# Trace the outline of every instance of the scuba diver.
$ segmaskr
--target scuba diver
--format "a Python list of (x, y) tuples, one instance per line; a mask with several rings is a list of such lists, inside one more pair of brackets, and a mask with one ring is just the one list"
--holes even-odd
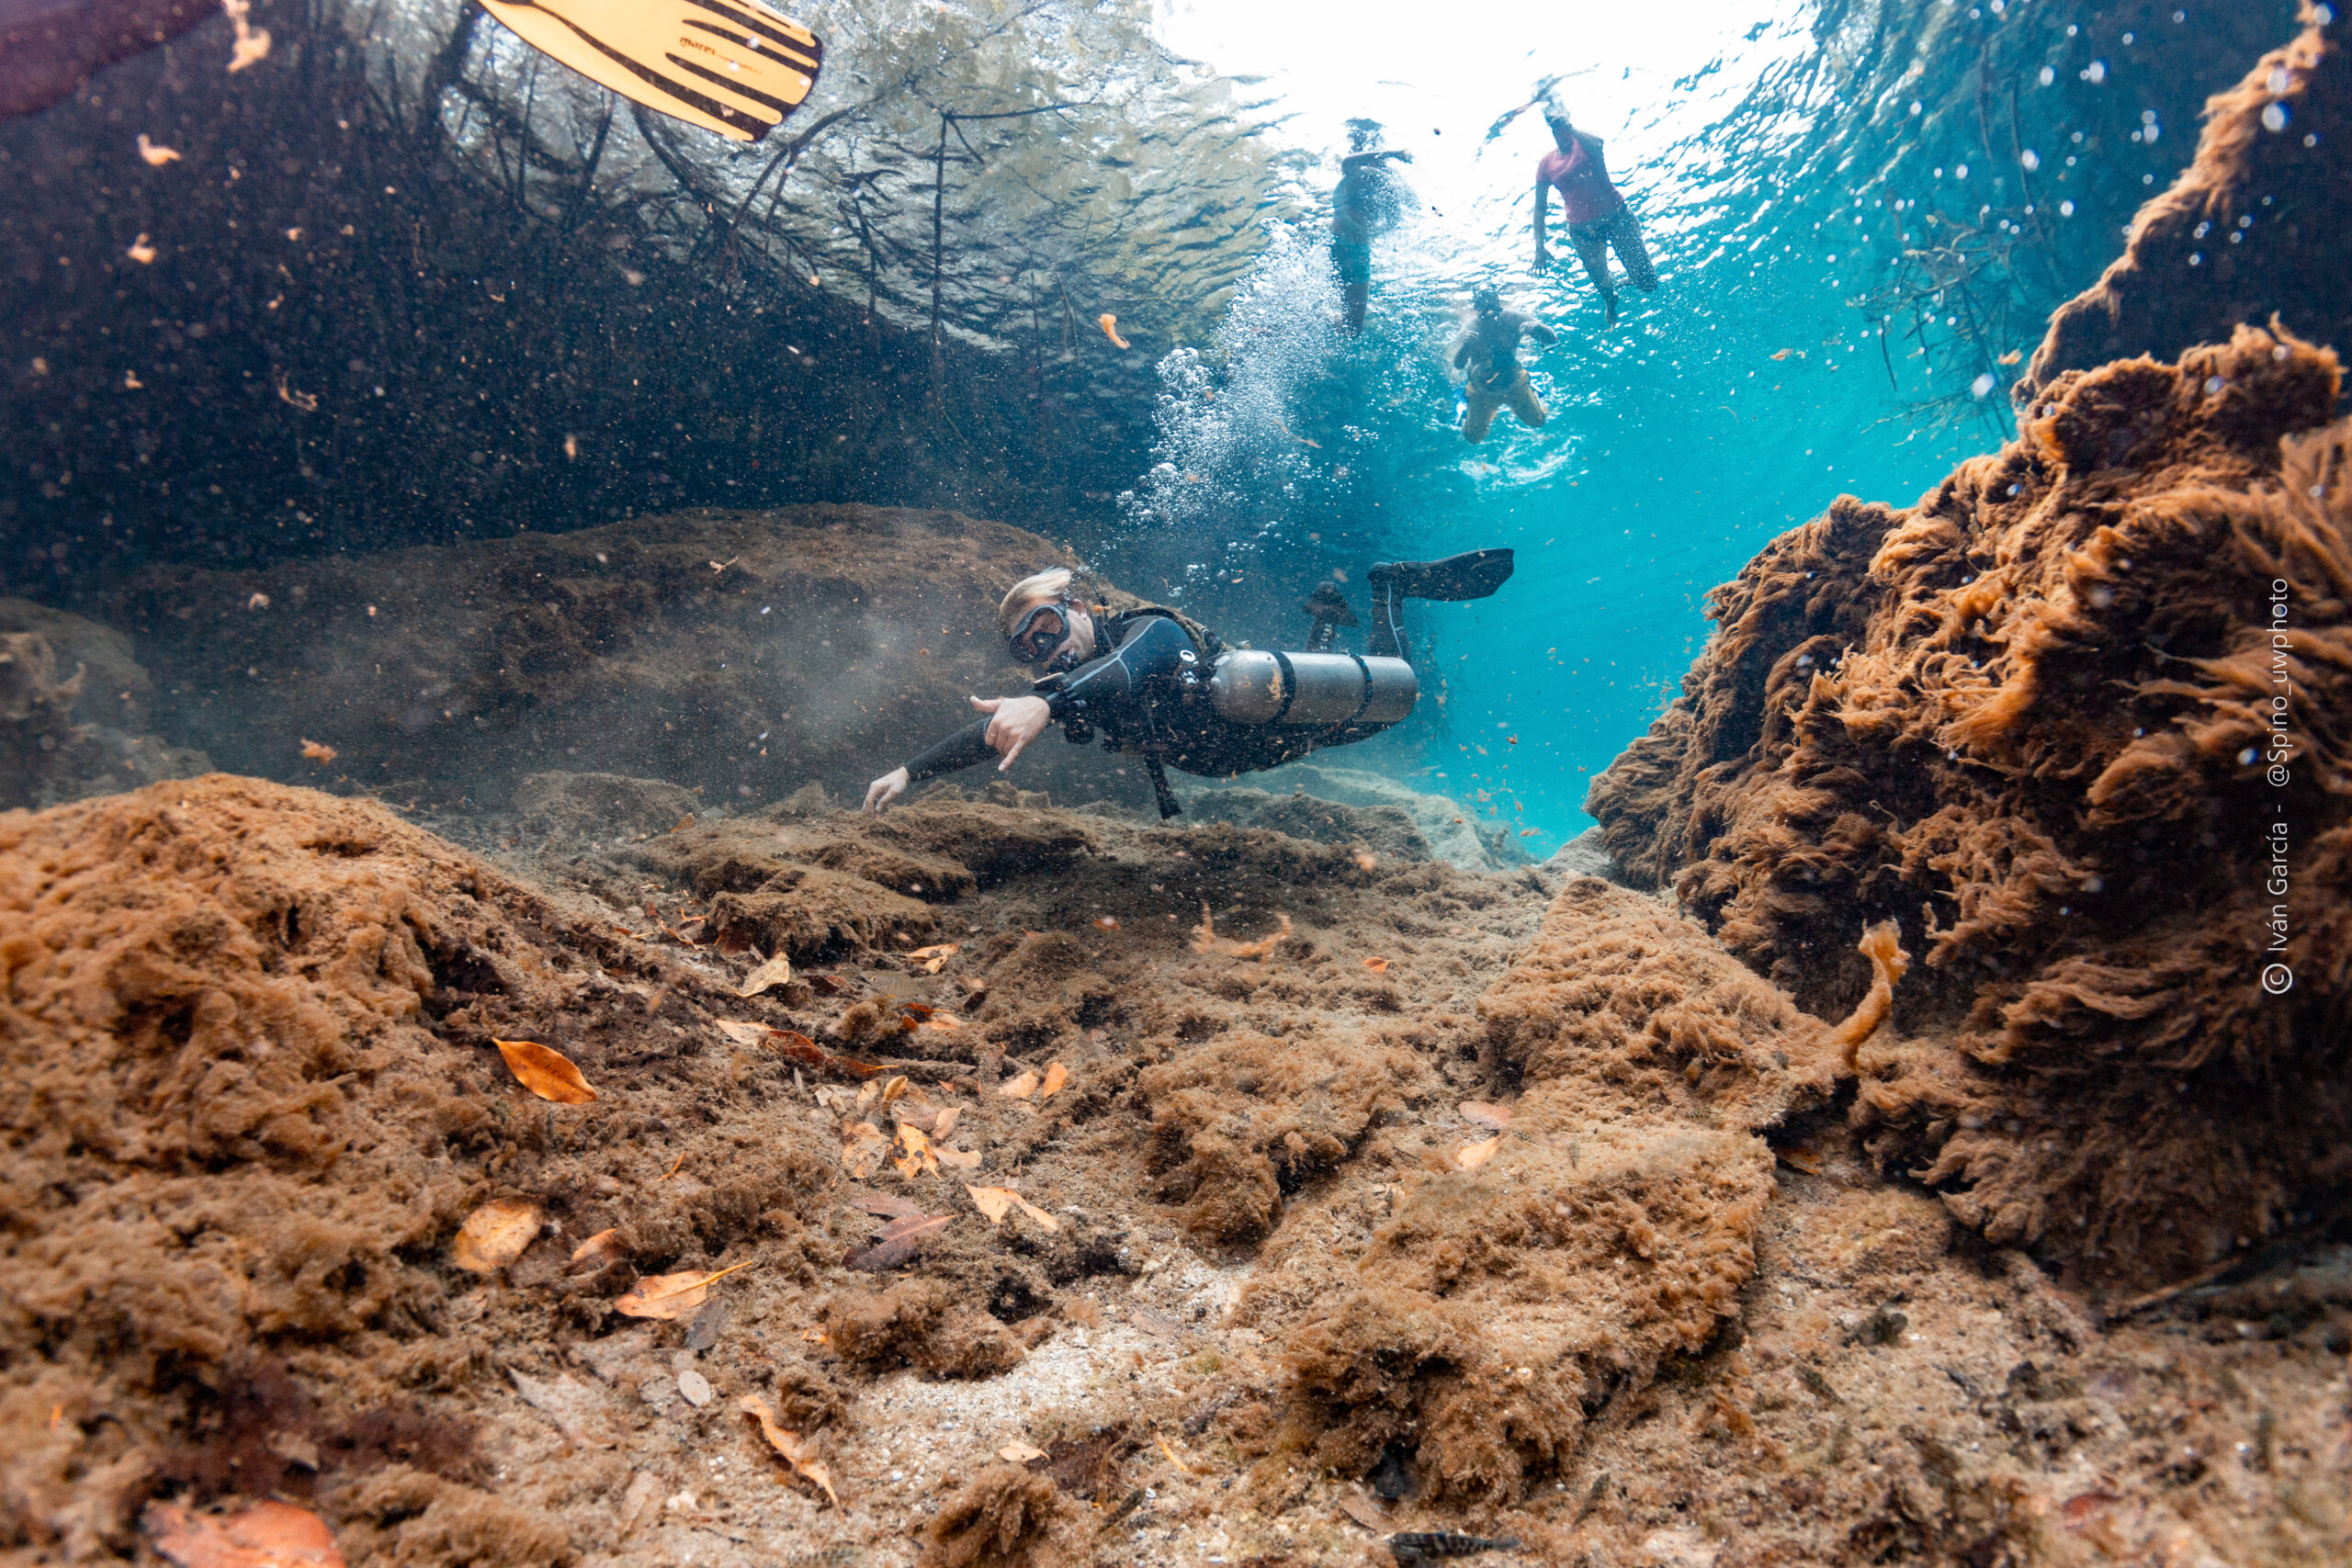
[(1073, 599), (1073, 572), (1058, 566), (1025, 578), (1006, 592), (999, 610), (1000, 626), (1014, 660), (1044, 671), (1027, 695), (970, 699), (986, 716), (871, 783), (863, 808), (878, 813), (917, 782), (972, 766), (998, 753), (1002, 773), (1051, 725), (1060, 723), (1069, 740), (1082, 744), (1099, 731), (1106, 748), (1142, 755), (1164, 820), (1182, 810), (1167, 783), (1164, 767), (1216, 778), (1275, 767), (1323, 748), (1362, 740), (1403, 720), (1414, 709), (1419, 689), (1403, 627), (1404, 599), (1473, 601), (1495, 593), (1515, 569), (1511, 548), (1476, 550), (1433, 562), (1376, 563), (1369, 572), (1373, 615), (1365, 655), (1329, 651), (1336, 627), (1356, 624), (1343, 598), (1322, 589), (1304, 604), (1313, 621), (1306, 651), (1280, 652), (1230, 648), (1206, 627), (1171, 609), (1126, 599), (1124, 608)]
[(1372, 235), (1396, 227), (1409, 194), (1400, 179), (1382, 165), (1386, 161), (1412, 162), (1410, 151), (1378, 148), (1382, 131), (1375, 121), (1357, 119), (1349, 121), (1351, 152), (1341, 160), (1341, 176), (1334, 191), (1330, 244), (1333, 265), (1341, 285), (1345, 331), (1351, 338), (1361, 334), (1368, 305)]
[(1557, 344), (1557, 333), (1531, 314), (1505, 309), (1497, 289), (1482, 284), (1472, 292), (1473, 320), (1455, 347), (1452, 363), (1467, 373), (1461, 434), (1472, 443), (1484, 441), (1497, 412), (1508, 405), (1530, 429), (1543, 426), (1549, 412), (1537, 396), (1518, 354), (1522, 335), (1532, 335), (1546, 345)]
[(1611, 181), (1603, 161), (1601, 138), (1574, 129), (1566, 109), (1554, 101), (1544, 112), (1557, 146), (1539, 161), (1534, 189), (1535, 271), (1545, 272), (1553, 259), (1546, 243), (1548, 192), (1556, 188), (1562, 200), (1570, 242), (1601, 299), (1609, 325), (1618, 320), (1617, 302), (1607, 252), (1613, 247), (1630, 282), (1644, 292), (1655, 291), (1658, 281), (1638, 224), (1628, 204)]
[[(821, 66), (822, 45), (807, 28), (757, 0), (726, 0), (724, 6), (701, 0), (482, 0), (486, 10), (536, 49), (637, 104), (738, 141), (756, 141), (792, 113), (813, 87)], [(0, 0), (0, 119), (35, 113), (68, 96), (107, 65), (160, 45), (223, 13), (219, 0)], [(242, 42), (247, 27), (238, 7), (230, 7), (242, 41), (229, 69), (249, 62)]]

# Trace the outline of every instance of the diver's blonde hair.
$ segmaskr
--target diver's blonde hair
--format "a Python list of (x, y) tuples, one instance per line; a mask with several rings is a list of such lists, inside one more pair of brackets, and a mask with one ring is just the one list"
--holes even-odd
[(1016, 582), (1006, 593), (1001, 604), (999, 613), (1001, 629), (1009, 637), (1022, 610), (1032, 604), (1056, 601), (1068, 595), (1075, 576), (1069, 568), (1055, 567), (1035, 573)]

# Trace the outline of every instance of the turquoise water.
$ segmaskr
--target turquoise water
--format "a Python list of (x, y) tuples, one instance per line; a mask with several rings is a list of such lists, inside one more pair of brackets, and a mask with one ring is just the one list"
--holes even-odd
[[(1370, 327), (1351, 344), (1329, 328), (1335, 308), (1314, 221), (1276, 235), (1211, 359), (1223, 378), (1181, 365), (1186, 385), (1229, 387), (1230, 428), (1204, 442), (1196, 394), (1162, 419), (1165, 458), (1206, 480), (1146, 488), (1140, 527), (1187, 531), (1199, 555), (1188, 601), (1218, 626), (1291, 625), (1287, 592), (1380, 552), (1432, 556), (1493, 544), (1519, 549), (1519, 574), (1492, 602), (1419, 608), (1440, 648), (1442, 706), (1382, 749), (1382, 765), (1419, 773), (1503, 820), (1535, 829), (1525, 847), (1542, 852), (1584, 828), (1583, 786), (1670, 701), (1706, 633), (1702, 600), (1770, 538), (1845, 493), (1900, 506), (2008, 432), (2006, 389), (2052, 303), (2095, 280), (2133, 209), (2188, 161), (2200, 102), (2290, 28), (2290, 6), (2065, 7), (2035, 0), (2013, 6), (1692, 6), (1633, 59), (1591, 62), (1591, 18), (1532, 9), (1493, 28), (1534, 47), (1482, 51), (1462, 40), (1419, 81), (1368, 84), (1356, 108), (1414, 154), (1415, 219), (1376, 245)], [(1553, 77), (1581, 126), (1604, 137), (1611, 174), (1642, 220), (1663, 285), (1654, 295), (1623, 290), (1624, 318), (1610, 330), (1554, 214), (1551, 272), (1532, 273), (1528, 188), (1550, 135), (1532, 108), (1487, 131)], [(1485, 281), (1561, 332), (1558, 346), (1524, 352), (1552, 420), (1532, 431), (1503, 413), (1482, 446), (1462, 441), (1445, 365), (1469, 287)], [(1960, 296), (1894, 307), (1905, 260), (1963, 228), (1978, 321), (1962, 324)], [(1333, 177), (1341, 129), (1327, 118), (1323, 186)], [(1334, 91), (1317, 78), (1301, 95), (1319, 104)], [(1225, 488), (1223, 505), (1183, 495)]]

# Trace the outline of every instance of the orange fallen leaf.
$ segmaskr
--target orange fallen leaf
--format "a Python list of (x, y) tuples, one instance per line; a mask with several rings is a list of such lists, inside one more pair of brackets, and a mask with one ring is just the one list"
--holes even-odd
[(963, 1026), (961, 1021), (946, 1013), (934, 1011), (932, 1015), (922, 1020), (919, 1027), (944, 1032), (959, 1031)]
[(1114, 314), (1106, 312), (1099, 316), (1098, 322), (1106, 338), (1119, 349), (1125, 350), (1130, 347), (1129, 342), (1119, 335), (1116, 330), (1116, 318)]
[(909, 1089), (909, 1080), (905, 1075), (895, 1075), (883, 1082), (880, 1097), (883, 1103), (889, 1104), (905, 1096)]
[(745, 1045), (757, 1045), (764, 1043), (772, 1031), (770, 1026), (758, 1021), (714, 1021), (716, 1028), (735, 1043)]
[(800, 1337), (806, 1342), (821, 1345), (829, 1343), (829, 1337), (826, 1330), (821, 1325), (802, 1330)]
[(1777, 1158), (1782, 1163), (1804, 1173), (1817, 1174), (1823, 1168), (1822, 1158), (1816, 1152), (1808, 1147), (1797, 1145), (1775, 1151)]
[(517, 1258), (537, 1237), (544, 1216), (538, 1206), (522, 1200), (498, 1200), (483, 1205), (465, 1220), (452, 1245), (452, 1260), (460, 1268), (477, 1273), (491, 1273)]
[(674, 832), (682, 831), (691, 828), (695, 825), (695, 816), (690, 813), (682, 817), (670, 831)]
[(817, 1460), (798, 1434), (782, 1427), (765, 1399), (756, 1394), (745, 1394), (739, 1401), (739, 1408), (755, 1419), (769, 1444), (801, 1476), (820, 1486), (837, 1509), (842, 1507), (826, 1466)]
[(753, 1260), (713, 1272), (691, 1271), (681, 1274), (640, 1276), (637, 1289), (615, 1300), (615, 1308), (627, 1316), (670, 1320), (688, 1315), (705, 1304), (709, 1285), (729, 1274), (752, 1266)]
[(1389, 966), (1390, 961), (1384, 957), (1374, 957), (1363, 960), (1363, 966), (1374, 974), (1385, 974)]
[(537, 1043), (493, 1039), (492, 1043), (501, 1052), (516, 1079), (536, 1096), (557, 1103), (580, 1104), (594, 1101), (598, 1097), (573, 1064), (560, 1053)]
[(952, 1148), (944, 1145), (934, 1144), (932, 1152), (941, 1163), (958, 1169), (977, 1169), (982, 1161), (978, 1153)]
[(582, 1273), (598, 1270), (619, 1259), (625, 1252), (618, 1228), (608, 1228), (585, 1239), (571, 1253), (567, 1265), (567, 1272)]
[(1037, 1098), (1040, 1103), (1051, 1098), (1066, 1082), (1069, 1076), (1066, 1066), (1058, 1059), (1049, 1064), (1043, 1079)]
[(999, 1457), (1010, 1462), (1025, 1464), (1033, 1461), (1048, 1457), (1046, 1451), (1024, 1441), (1016, 1440), (1002, 1447), (997, 1451)]
[(147, 1508), (141, 1522), (159, 1553), (185, 1568), (345, 1568), (345, 1561), (327, 1526), (314, 1513), (286, 1503), (266, 1500), (230, 1516), (201, 1515), (178, 1505), (156, 1503)]
[(1000, 1086), (998, 1092), (1002, 1096), (1018, 1100), (1026, 1100), (1036, 1090), (1041, 1080), (1037, 1072), (1033, 1069), (1025, 1069), (1012, 1079)]
[(967, 1190), (981, 1212), (994, 1224), (1000, 1224), (1012, 1208), (1018, 1207), (1024, 1214), (1048, 1231), (1058, 1232), (1059, 1224), (1049, 1213), (1029, 1202), (1012, 1189), (998, 1187), (976, 1187), (967, 1185)]
[(1452, 1158), (1459, 1168), (1465, 1170), (1476, 1170), (1491, 1159), (1504, 1139), (1500, 1133), (1491, 1138), (1456, 1149)]
[(742, 998), (755, 997), (771, 988), (786, 984), (792, 978), (792, 968), (787, 956), (780, 953), (752, 971), (736, 993)]
[(304, 759), (317, 762), (322, 765), (333, 762), (338, 754), (337, 750), (330, 745), (311, 740), (306, 738), (301, 740), (301, 754)]
[(871, 1122), (860, 1122), (844, 1133), (842, 1149), (842, 1166), (852, 1176), (862, 1179), (872, 1175), (878, 1170), (890, 1147), (891, 1141)]
[(926, 1173), (936, 1174), (938, 1166), (926, 1135), (919, 1129), (908, 1124), (902, 1124), (898, 1128), (894, 1150), (892, 1162), (903, 1176), (910, 1178)]
[(1460, 1103), (1458, 1110), (1465, 1119), (1498, 1131), (1508, 1126), (1512, 1120), (1514, 1112), (1511, 1107), (1486, 1102), (1471, 1101)]

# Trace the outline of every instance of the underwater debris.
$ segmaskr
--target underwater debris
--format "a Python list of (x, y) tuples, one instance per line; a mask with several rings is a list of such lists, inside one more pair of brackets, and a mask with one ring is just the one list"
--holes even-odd
[(140, 132), (136, 139), (137, 149), (141, 159), (152, 167), (159, 167), (181, 160), (182, 154), (175, 149), (152, 141), (147, 132)]
[[(1997, 1243), (2036, 1244), (2126, 1292), (2189, 1275), (2284, 1223), (2300, 1195), (2338, 1179), (2326, 1151), (2352, 1137), (2352, 1096), (2324, 1048), (2352, 958), (2352, 753), (2336, 716), (2352, 708), (2350, 423), (2328, 423), (2340, 387), (2335, 355), (2288, 334), (2240, 327), (2227, 344), (2060, 375), (2001, 452), (1966, 461), (1915, 507), (1901, 512), (1847, 500), (1777, 540), (1710, 600), (1719, 630), (1666, 714), (1591, 786), (1603, 842), (1633, 879), (1672, 886), (1731, 951), (1827, 1017), (1878, 986), (1885, 960), (1817, 943), (1822, 926), (1893, 921), (1933, 976), (1894, 999), (1905, 1036), (1859, 1043), (1856, 1117), (1885, 1167), (1919, 1171), (1955, 1216)], [(2283, 821), (2292, 832), (2260, 850), (2225, 826)], [(2260, 982), (2271, 964), (2293, 982), (2275, 997)]]
[(1892, 1008), (1894, 989), (1908, 968), (1911, 956), (1899, 946), (1898, 928), (1893, 920), (1883, 920), (1866, 930), (1857, 948), (1872, 963), (1873, 977), (1870, 990), (1856, 1007), (1852, 1014), (1833, 1031), (1829, 1041), (1842, 1051), (1845, 1069), (1851, 1071), (1856, 1051), (1876, 1031)]
[(300, 755), (306, 760), (322, 766), (333, 762), (338, 754), (335, 748), (328, 744), (313, 741), (305, 738), (300, 740)]
[(1292, 935), (1292, 923), (1287, 914), (1277, 911), (1278, 930), (1266, 937), (1250, 942), (1218, 937), (1214, 931), (1212, 911), (1208, 900), (1202, 900), (1202, 920), (1193, 938), (1193, 951), (1205, 955), (1220, 953), (1233, 958), (1263, 961)]
[(253, 27), (249, 22), (253, 0), (221, 0), (222, 9), (231, 20), (234, 31), (232, 56), (226, 69), (232, 75), (266, 58), (273, 41), (268, 29)]
[(756, 1266), (757, 1258), (715, 1271), (693, 1271), (666, 1275), (641, 1276), (636, 1288), (613, 1301), (614, 1309), (626, 1315), (671, 1321), (693, 1314), (705, 1304), (710, 1285), (742, 1269)]
[(754, 1420), (772, 1449), (789, 1464), (796, 1473), (821, 1489), (837, 1511), (842, 1506), (826, 1465), (815, 1458), (812, 1450), (797, 1433), (783, 1428), (766, 1400), (758, 1394), (745, 1394), (738, 1401), (738, 1408)]
[(923, 1533), (924, 1548), (917, 1568), (1076, 1568), (1091, 1560), (1085, 1538), (1093, 1533), (1084, 1510), (1047, 1477), (1023, 1465), (999, 1460), (984, 1467), (943, 1505)]
[(1516, 1551), (1521, 1544), (1516, 1538), (1480, 1538), (1451, 1532), (1406, 1532), (1390, 1537), (1387, 1545), (1391, 1554), (1398, 1564), (1422, 1563), (1492, 1551)]
[(778, 953), (753, 968), (738, 988), (738, 995), (747, 998), (756, 997), (767, 990), (788, 984), (794, 976), (788, 955)]
[(1126, 351), (1131, 345), (1127, 340), (1120, 336), (1116, 329), (1116, 316), (1107, 312), (1098, 317), (1098, 323), (1104, 336), (1117, 348)]

